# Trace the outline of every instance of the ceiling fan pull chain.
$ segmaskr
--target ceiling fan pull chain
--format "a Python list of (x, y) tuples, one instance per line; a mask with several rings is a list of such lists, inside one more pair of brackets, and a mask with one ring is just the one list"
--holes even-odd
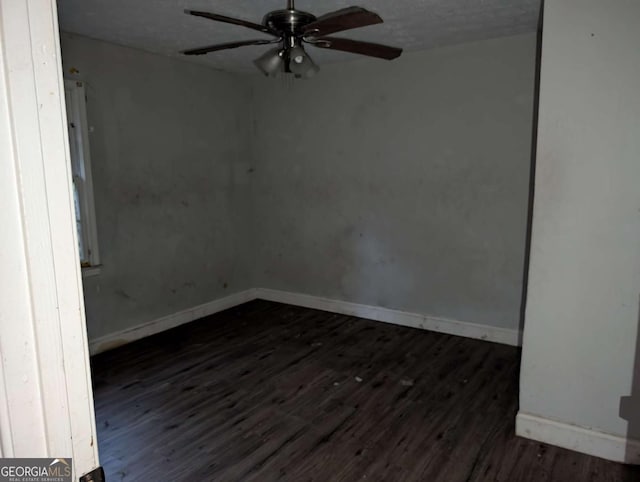
[(290, 92), (293, 90), (294, 80), (294, 75), (292, 74), (286, 74), (281, 76), (282, 82), (283, 87), (286, 92)]

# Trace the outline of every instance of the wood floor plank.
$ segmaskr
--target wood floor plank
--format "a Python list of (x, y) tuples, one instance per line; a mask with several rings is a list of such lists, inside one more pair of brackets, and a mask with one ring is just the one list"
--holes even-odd
[(601, 481), (640, 482), (639, 469), (514, 437), (514, 422), (517, 409), (519, 349), (506, 346), (374, 322), (351, 317), (263, 301), (255, 301), (92, 358), (96, 414), (101, 462), (110, 481), (354, 481), (571, 481)]

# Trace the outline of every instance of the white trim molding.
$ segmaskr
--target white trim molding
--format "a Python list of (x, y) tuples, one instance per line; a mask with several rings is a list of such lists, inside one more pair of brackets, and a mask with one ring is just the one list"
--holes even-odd
[(82, 277), (85, 278), (91, 277), (93, 276), (97, 276), (101, 274), (101, 267), (100, 265), (98, 266), (81, 267)]
[(117, 332), (91, 340), (88, 347), (92, 356), (97, 354), (176, 327), (233, 307), (255, 299), (254, 290), (250, 289), (237, 293), (172, 314)]
[(488, 341), (515, 346), (520, 346), (520, 332), (516, 330), (441, 318), (420, 314), (361, 304), (309, 295), (262, 288), (257, 288), (254, 293), (256, 298), (337, 313), (409, 327)]
[(53, 0), (0, 0), (0, 207), (0, 243), (0, 357), (0, 451), (3, 457), (29, 457), (72, 458), (73, 481), (96, 468), (99, 464), (84, 307), (72, 191), (56, 4)]
[(613, 461), (630, 464), (640, 464), (640, 441), (605, 433), (595, 430), (553, 420), (526, 413), (519, 412), (516, 418), (516, 435), (526, 438)]
[(379, 307), (324, 298), (311, 295), (261, 288), (253, 288), (191, 308), (117, 332), (91, 340), (89, 345), (91, 356), (176, 327), (253, 300), (260, 299), (347, 315), (409, 327), (515, 346), (519, 345), (520, 331), (491, 326), (451, 320)]

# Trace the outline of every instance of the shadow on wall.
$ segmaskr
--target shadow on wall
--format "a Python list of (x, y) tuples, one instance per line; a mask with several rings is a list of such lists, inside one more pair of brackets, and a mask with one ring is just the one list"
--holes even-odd
[(519, 331), (519, 345), (522, 346), (522, 338), (524, 331), (524, 325), (528, 285), (528, 278), (530, 258), (530, 252), (532, 232), (535, 182), (537, 147), (539, 103), (540, 91), (540, 78), (542, 51), (542, 41), (544, 1), (541, 4), (538, 20), (536, 55), (535, 80), (534, 90), (531, 145), (531, 158), (529, 178), (529, 190), (525, 246), (523, 270), (522, 295), (520, 308)]
[(628, 421), (627, 439), (628, 443), (625, 457), (625, 461), (630, 462), (640, 460), (640, 363), (640, 293), (638, 299), (638, 319), (637, 336), (633, 369), (633, 375), (631, 395), (621, 397), (620, 406), (620, 417)]

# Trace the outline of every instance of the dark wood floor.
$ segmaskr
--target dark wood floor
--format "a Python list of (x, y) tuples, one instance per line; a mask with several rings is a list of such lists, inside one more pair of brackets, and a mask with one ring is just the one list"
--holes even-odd
[(640, 481), (637, 469), (514, 437), (514, 419), (517, 409), (519, 351), (515, 348), (256, 300), (245, 305), (92, 358), (100, 455), (109, 482), (124, 481), (313, 481), (572, 481)]

